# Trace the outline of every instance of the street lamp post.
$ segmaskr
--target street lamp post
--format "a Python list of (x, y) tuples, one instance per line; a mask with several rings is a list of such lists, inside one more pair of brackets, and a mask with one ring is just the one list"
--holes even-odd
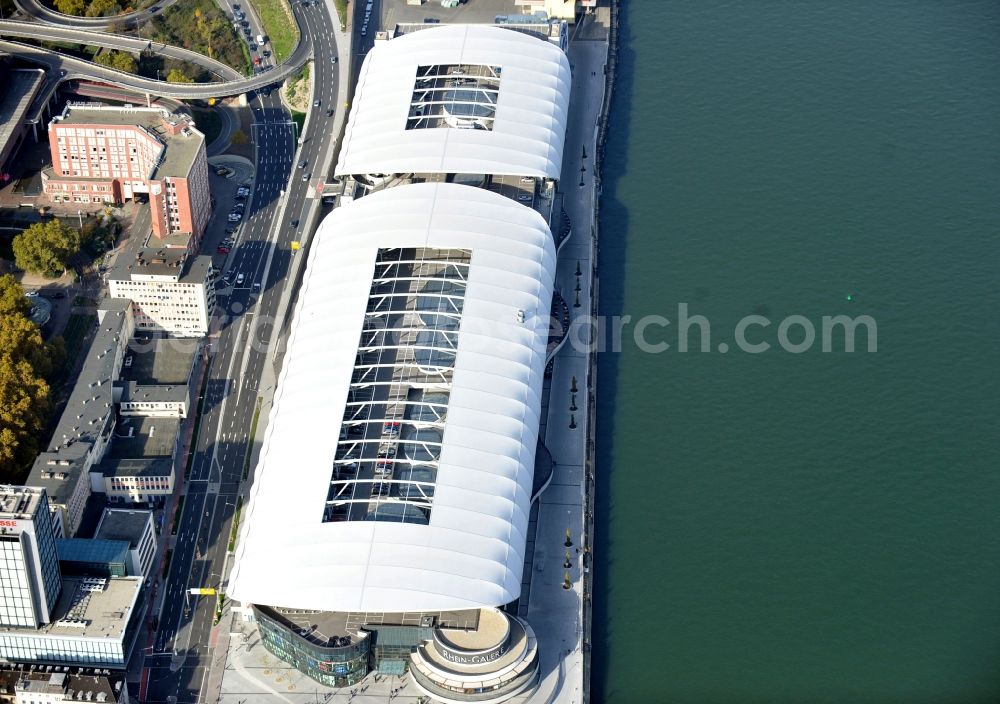
[(78, 208), (78, 212), (79, 224), (81, 230), (83, 226), (82, 214), (82, 210)]

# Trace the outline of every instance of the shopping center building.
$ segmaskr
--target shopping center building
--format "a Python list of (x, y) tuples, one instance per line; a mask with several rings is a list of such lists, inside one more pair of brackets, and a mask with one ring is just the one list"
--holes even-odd
[(569, 95), (569, 65), (561, 49), (531, 36), (487, 26), (443, 26), (379, 42), (365, 60), (336, 173), (356, 187), (354, 201), (337, 208), (324, 220), (313, 239), (227, 591), (256, 620), (265, 648), (328, 687), (354, 685), (371, 672), (410, 676), (418, 690), (438, 701), (503, 701), (532, 689), (539, 676), (537, 639), (517, 608), (525, 576), (532, 504), (540, 489), (535, 466), (547, 452), (538, 440), (556, 265), (556, 239), (536, 203), (559, 177)]

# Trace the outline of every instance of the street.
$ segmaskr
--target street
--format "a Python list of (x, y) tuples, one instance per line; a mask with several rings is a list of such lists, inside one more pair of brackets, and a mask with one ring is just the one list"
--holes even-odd
[[(237, 247), (225, 269), (246, 274), (243, 285), (219, 294), (217, 315), (222, 323), (211, 344), (212, 356), (196, 448), (166, 582), (160, 588), (166, 590), (157, 631), (144, 663), (148, 670), (144, 702), (198, 702), (210, 661), (216, 597), (186, 596), (188, 588), (221, 586), (236, 500), (247, 485), (241, 479), (249, 447), (249, 435), (266, 365), (273, 363), (269, 356), (278, 347), (271, 338), (282, 297), (290, 295), (288, 275), (293, 256), (306, 256), (306, 252), (292, 253), (291, 242), (305, 240), (309, 209), (319, 207), (320, 199), (307, 197), (325, 177), (317, 171), (306, 183), (301, 176), (322, 161), (334, 138), (327, 109), (337, 109), (338, 71), (331, 58), (337, 50), (330, 18), (324, 5), (293, 6), (301, 27), (315, 40), (314, 95), (322, 104), (310, 113), (301, 146), (296, 144), (294, 127), (276, 92), (270, 95), (257, 94), (250, 102), (254, 120), (253, 141), (256, 147), (256, 170), (252, 197)], [(291, 166), (304, 158), (309, 166), (302, 171)], [(259, 420), (258, 438), (267, 418)]]

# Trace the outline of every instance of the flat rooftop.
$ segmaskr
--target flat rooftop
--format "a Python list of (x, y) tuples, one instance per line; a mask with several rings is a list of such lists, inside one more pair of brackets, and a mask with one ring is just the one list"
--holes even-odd
[(172, 457), (179, 429), (179, 420), (175, 418), (153, 417), (121, 417), (118, 422), (111, 448), (107, 456), (111, 459), (137, 459), (153, 457)]
[(14, 519), (32, 516), (38, 509), (43, 491), (39, 488), (23, 486), (0, 486), (0, 518)]
[[(54, 612), (53, 622), (37, 629), (3, 629), (0, 633), (13, 633), (17, 634), (32, 633), (41, 637), (50, 636), (75, 636), (118, 640), (122, 638), (139, 595), (142, 582), (140, 578), (116, 578), (108, 579), (76, 577), (64, 577), (62, 581), (62, 591)], [(103, 589), (92, 587), (101, 583), (105, 584)]]
[(186, 400), (188, 393), (186, 384), (177, 384), (171, 385), (157, 384), (151, 385), (139, 384), (133, 380), (119, 384), (121, 391), (120, 403), (178, 403)]
[(134, 382), (141, 385), (185, 385), (189, 383), (195, 356), (200, 347), (201, 341), (196, 338), (172, 338), (137, 335), (129, 342), (128, 354), (132, 359), (131, 365), (122, 369), (118, 378), (123, 382)]
[(179, 283), (204, 283), (212, 264), (211, 256), (190, 255), (186, 250), (174, 247), (161, 246), (154, 237), (149, 240), (156, 246), (143, 246), (133, 239), (119, 256), (114, 267), (109, 274), (109, 280), (128, 281), (135, 275), (152, 276), (163, 276), (175, 278)]
[[(112, 106), (89, 104), (68, 104), (62, 115), (53, 118), (53, 123), (69, 126), (108, 125), (137, 127), (156, 138), (165, 148), (160, 161), (149, 176), (150, 180), (172, 177), (187, 178), (193, 161), (204, 144), (204, 135), (193, 127), (194, 123), (183, 116), (176, 115), (159, 108)], [(168, 127), (169, 123), (186, 126), (180, 133), (172, 135)]]
[(36, 670), (31, 670), (29, 665), (5, 665), (0, 671), (0, 691), (10, 695), (15, 691), (43, 695), (59, 695), (65, 693), (68, 700), (97, 702), (102, 699), (109, 703), (115, 702), (125, 684), (124, 673), (111, 670), (64, 666), (37, 666)]
[(149, 523), (152, 519), (152, 512), (142, 510), (120, 509), (105, 509), (96, 533), (95, 538), (113, 541), (127, 541), (133, 549), (139, 545)]
[(150, 477), (155, 476), (159, 477), (168, 476), (173, 473), (173, 459), (169, 457), (146, 457), (144, 458), (106, 458), (94, 467), (94, 470), (99, 472), (105, 477), (130, 477), (141, 476)]

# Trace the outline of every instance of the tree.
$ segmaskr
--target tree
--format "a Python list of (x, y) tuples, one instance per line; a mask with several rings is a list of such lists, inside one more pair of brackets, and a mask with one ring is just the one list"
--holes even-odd
[(120, 5), (114, 0), (90, 0), (89, 6), (87, 7), (86, 14), (87, 17), (95, 17), (116, 15), (122, 12)]
[(138, 66), (136, 59), (130, 53), (122, 51), (111, 50), (99, 54), (95, 59), (96, 63), (121, 71), (133, 74), (137, 72)]
[(238, 129), (233, 134), (231, 138), (231, 143), (237, 145), (242, 145), (247, 144), (249, 140), (248, 140), (247, 136), (243, 131)]
[(0, 319), (10, 315), (28, 315), (31, 306), (24, 294), (24, 290), (14, 277), (10, 275), (4, 275), (0, 277)]
[(167, 75), (167, 82), (174, 83), (191, 83), (194, 81), (187, 76), (184, 72), (176, 68), (171, 68)]
[(56, 9), (63, 14), (78, 16), (83, 15), (86, 7), (84, 0), (55, 0), (54, 4)]
[(38, 451), (39, 441), (49, 409), (49, 386), (45, 378), (63, 366), (66, 351), (62, 343), (47, 345), (43, 342), (39, 329), (27, 317), (30, 306), (20, 285), (10, 276), (2, 276), (0, 280), (0, 482), (17, 482)]
[(16, 265), (23, 270), (50, 276), (56, 276), (66, 269), (70, 258), (78, 252), (80, 247), (80, 236), (77, 230), (54, 219), (41, 223), (35, 223), (14, 238), (12, 245)]

